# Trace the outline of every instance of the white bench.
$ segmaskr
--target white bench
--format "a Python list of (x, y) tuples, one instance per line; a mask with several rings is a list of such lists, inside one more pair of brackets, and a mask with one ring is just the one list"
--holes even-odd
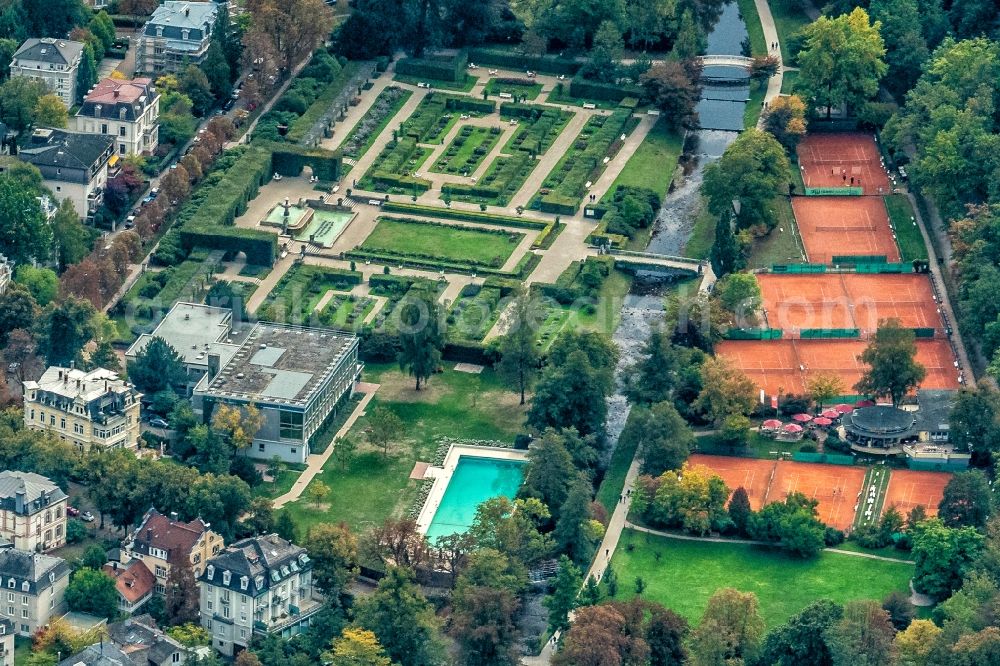
[(369, 205), (377, 206), (381, 206), (383, 202), (381, 199), (369, 199), (368, 202)]
[(512, 99), (512, 94), (507, 92), (502, 92), (498, 94), (498, 97), (502, 99)]
[(592, 110), (596, 109), (596, 104), (592, 103), (583, 103), (582, 108), (590, 110)]

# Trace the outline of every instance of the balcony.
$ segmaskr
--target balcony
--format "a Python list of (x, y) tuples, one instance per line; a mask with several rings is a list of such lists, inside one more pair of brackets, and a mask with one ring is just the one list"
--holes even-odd
[(312, 598), (300, 599), (298, 606), (290, 605), (288, 613), (283, 617), (279, 616), (274, 618), (268, 623), (261, 620), (255, 620), (253, 625), (255, 633), (279, 633), (286, 628), (300, 623), (320, 611), (323, 606), (323, 599), (318, 595)]

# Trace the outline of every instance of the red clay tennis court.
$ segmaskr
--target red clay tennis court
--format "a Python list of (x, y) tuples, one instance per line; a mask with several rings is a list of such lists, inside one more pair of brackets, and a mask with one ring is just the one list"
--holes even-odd
[(894, 505), (905, 517), (910, 510), (917, 506), (923, 506), (926, 510), (928, 516), (937, 516), (938, 506), (942, 498), (944, 489), (951, 477), (950, 473), (941, 472), (906, 470), (892, 470), (882, 510)]
[[(853, 387), (863, 374), (865, 367), (857, 358), (867, 346), (867, 340), (849, 340), (827, 339), (815, 340), (786, 339), (773, 341), (752, 341), (730, 340), (720, 342), (716, 347), (716, 355), (725, 357), (736, 367), (740, 369), (760, 388), (764, 389), (769, 396), (779, 393), (804, 394), (806, 383), (811, 376), (822, 374), (839, 376), (845, 391), (853, 392)], [(927, 374), (920, 387), (927, 389), (959, 389), (958, 372), (949, 342), (945, 339), (919, 339), (917, 343), (916, 360), (925, 366)]]
[(779, 461), (766, 501), (779, 501), (792, 492), (799, 492), (818, 501), (819, 519), (827, 525), (843, 530), (849, 529), (853, 522), (858, 496), (862, 489), (865, 475), (865, 469), (858, 467), (788, 461)]
[(834, 255), (884, 255), (889, 263), (900, 262), (900, 253), (891, 229), (884, 201), (879, 197), (806, 196), (802, 197), (792, 197), (792, 206), (808, 259), (812, 263), (831, 264)]
[(799, 162), (805, 186), (809, 188), (834, 187), (862, 187), (864, 194), (887, 194), (889, 190), (888, 176), (881, 162), (881, 156), (872, 135), (856, 133), (831, 134), (809, 134), (800, 143), (797, 149)]
[(775, 462), (771, 460), (698, 454), (692, 454), (688, 460), (690, 465), (703, 465), (722, 478), (731, 492), (742, 486), (747, 491), (752, 510), (759, 510), (763, 504), (768, 485)]
[(796, 335), (802, 328), (857, 328), (866, 333), (874, 331), (882, 320), (896, 317), (905, 328), (933, 328), (941, 331), (943, 327), (928, 276), (916, 274), (828, 274), (796, 275), (763, 274), (757, 275), (768, 327), (782, 329), (788, 335)]
[(897, 318), (902, 326), (910, 328), (932, 328), (943, 333), (943, 325), (928, 275), (912, 274), (842, 274), (841, 277), (847, 297), (852, 304), (855, 327), (873, 332), (878, 326), (879, 322), (891, 318)]

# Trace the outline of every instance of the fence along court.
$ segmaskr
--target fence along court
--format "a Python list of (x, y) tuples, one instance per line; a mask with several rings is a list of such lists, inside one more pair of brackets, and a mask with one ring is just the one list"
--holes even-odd
[[(833, 375), (840, 379), (845, 394), (853, 394), (855, 385), (863, 374), (866, 367), (858, 358), (868, 345), (866, 340), (816, 339), (807, 340), (784, 339), (763, 341), (741, 340), (725, 340), (716, 345), (716, 354), (726, 358), (769, 395), (805, 393), (809, 379), (818, 375)], [(925, 366), (927, 374), (920, 387), (926, 389), (957, 389), (961, 386), (950, 342), (946, 339), (918, 339), (916, 360)]]
[(837, 134), (809, 134), (798, 144), (797, 153), (804, 184), (807, 189), (833, 188), (850, 189), (860, 194), (871, 195), (888, 194), (890, 186), (888, 176), (881, 162), (881, 155), (872, 135), (856, 133)]
[(848, 198), (836, 197), (792, 197), (792, 206), (809, 263), (831, 264), (834, 255), (843, 255), (848, 251), (853, 255), (884, 256), (889, 263), (899, 263), (901, 258), (883, 200), (877, 197)]

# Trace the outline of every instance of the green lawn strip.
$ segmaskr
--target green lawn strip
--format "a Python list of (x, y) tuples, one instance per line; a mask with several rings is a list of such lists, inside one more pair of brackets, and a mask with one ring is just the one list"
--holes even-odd
[(327, 291), (348, 291), (362, 280), (360, 273), (331, 268), (300, 263), (295, 263), (282, 277), (267, 296), (257, 311), (257, 316), (276, 321), (290, 321), (307, 322), (318, 318), (314, 310)]
[(708, 259), (714, 242), (717, 219), (708, 211), (706, 201), (702, 198), (702, 204), (699, 208), (690, 237), (685, 245), (682, 255), (689, 258), (698, 259)]
[(33, 639), (17, 635), (14, 638), (14, 649), (13, 662), (14, 666), (26, 666), (32, 654)]
[(379, 94), (372, 106), (354, 127), (341, 146), (344, 154), (353, 157), (360, 157), (366, 153), (379, 135), (392, 120), (412, 95), (412, 91), (392, 86), (386, 88)]
[(471, 91), (478, 81), (477, 77), (466, 74), (464, 80), (460, 82), (448, 81), (410, 76), (398, 74), (394, 76), (394, 81), (411, 85), (416, 85), (419, 83), (426, 83), (432, 88), (454, 91), (465, 92)]
[(914, 557), (911, 551), (899, 550), (893, 546), (889, 546), (878, 549), (871, 549), (865, 548), (853, 541), (849, 540), (834, 547), (838, 550), (843, 550), (874, 555), (884, 557), (913, 561)]
[(546, 352), (564, 328), (568, 325), (573, 317), (573, 313), (567, 308), (554, 303), (546, 309), (546, 316), (537, 332), (537, 336), (536, 345), (541, 352)]
[(484, 88), (484, 92), (488, 95), (493, 96), (497, 96), (501, 93), (509, 93), (514, 97), (524, 97), (528, 100), (534, 100), (540, 93), (543, 87), (541, 83), (533, 83), (529, 84), (519, 83), (503, 82), (499, 79), (495, 78), (491, 78)]
[(362, 250), (396, 255), (442, 259), (446, 261), (465, 262), (472, 264), (500, 268), (511, 255), (524, 235), (517, 232), (475, 228), (456, 225), (389, 218), (380, 218), (372, 232), (358, 248)]
[(792, 94), (798, 79), (798, 71), (785, 71), (782, 76), (782, 85), (780, 91), (781, 94)]
[(798, 235), (798, 231), (791, 205), (787, 198), (780, 195), (773, 200), (772, 208), (775, 213), (777, 222), (774, 228), (766, 235), (754, 240), (747, 266), (752, 269), (769, 267), (774, 264), (803, 263)]
[[(877, 525), (881, 515), (891, 473), (888, 467), (881, 465), (867, 469), (861, 496), (858, 500), (858, 509), (855, 516), (854, 527), (859, 527), (863, 525)], [(870, 485), (875, 485), (877, 489), (872, 505), (868, 503)], [(865, 514), (871, 507), (871, 516), (866, 518)]]
[(747, 445), (742, 448), (735, 448), (721, 443), (719, 434), (702, 434), (697, 437), (698, 452), (720, 455), (748, 457), (766, 459), (775, 459), (774, 452), (796, 453), (805, 445), (816, 445), (810, 440), (804, 439), (798, 442), (779, 442), (756, 431), (750, 433)]
[(766, 93), (766, 82), (762, 82), (752, 81), (750, 87), (750, 96), (745, 108), (744, 115), (744, 127), (748, 129), (756, 127), (761, 114), (763, 110), (763, 103)]
[(778, 35), (781, 48), (782, 59), (785, 65), (792, 65), (794, 61), (793, 54), (788, 50), (789, 38), (811, 22), (800, 2), (789, 2), (785, 0), (780, 0), (769, 5)]
[(470, 175), (476, 170), (498, 141), (500, 134), (499, 128), (490, 128), (467, 125), (461, 128), (458, 133), (435, 164), (429, 166), (430, 171), (441, 173)]
[[(528, 118), (521, 116), (513, 116), (505, 110), (509, 108), (502, 104), (500, 108), (500, 117), (509, 123), (512, 119), (517, 121), (517, 129), (501, 150), (506, 154), (513, 154), (519, 150), (535, 151), (538, 155), (544, 154), (558, 137), (562, 131), (575, 114), (550, 107), (541, 105), (526, 105), (540, 112), (538, 117)], [(539, 143), (536, 151), (531, 143), (535, 138)]]
[(638, 447), (639, 438), (631, 438), (627, 441), (619, 441), (613, 454), (607, 470), (597, 492), (596, 499), (607, 511), (609, 515), (613, 513), (618, 503), (623, 490), (627, 473)]
[(915, 260), (928, 261), (928, 254), (924, 239), (915, 221), (915, 214), (907, 195), (897, 194), (883, 197), (889, 217), (896, 234), (896, 241), (900, 251), (902, 261), (908, 263)]
[(301, 470), (283, 469), (279, 473), (276, 482), (263, 482), (252, 488), (253, 495), (257, 497), (265, 497), (270, 499), (274, 499), (290, 491), (295, 482), (301, 474)]
[(270, 266), (263, 266), (251, 264), (245, 264), (238, 273), (238, 275), (246, 277), (252, 277), (260, 279), (264, 279), (269, 274), (272, 269)]
[(348, 434), (358, 445), (358, 453), (344, 470), (332, 458), (317, 477), (332, 490), (324, 506), (314, 507), (302, 499), (287, 506), (300, 534), (314, 524), (346, 522), (357, 534), (393, 516), (401, 517), (409, 510), (421, 482), (408, 479), (415, 462), (433, 460), (439, 437), (512, 441), (524, 420), (524, 408), (518, 406), (517, 396), (506, 390), (495, 373), (489, 368), (479, 375), (455, 372), (450, 369), (435, 375), (419, 393), (415, 391), (413, 379), (401, 373), (394, 364), (368, 364), (365, 369), (365, 379), (382, 385), (367, 411), (368, 415), (379, 406), (389, 408), (403, 421), (405, 433), (399, 442), (392, 443), (388, 457), (368, 445), (365, 435), (367, 417), (360, 418)]
[(626, 529), (611, 561), (619, 581), (619, 599), (635, 597), (634, 580), (640, 576), (647, 585), (642, 597), (666, 605), (693, 623), (698, 623), (711, 595), (721, 588), (730, 587), (757, 594), (762, 615), (768, 628), (778, 626), (814, 600), (825, 598), (841, 603), (855, 599), (883, 599), (890, 591), (906, 592), (914, 567), (909, 564), (881, 561), (842, 554), (823, 552), (816, 558), (805, 560), (787, 556), (777, 549), (730, 543), (684, 541), (651, 535)]
[(661, 117), (653, 127), (628, 161), (621, 172), (605, 195), (606, 200), (619, 186), (632, 186), (650, 189), (658, 194), (662, 199), (666, 194), (675, 171), (683, 146), (683, 136), (669, 128), (667, 118)]
[(624, 299), (632, 284), (632, 277), (622, 271), (614, 270), (605, 280), (600, 289), (593, 311), (586, 308), (577, 312), (573, 323), (581, 329), (599, 332), (610, 338), (613, 334), (621, 320), (621, 312)]
[(319, 317), (320, 322), (325, 326), (339, 330), (357, 331), (361, 326), (369, 312), (375, 307), (377, 300), (361, 296), (357, 296), (341, 292), (335, 294), (325, 306)]
[(358, 187), (364, 190), (383, 191), (393, 193), (412, 194), (412, 192), (400, 187), (386, 187), (375, 180), (375, 173), (383, 173), (402, 177), (418, 172), (433, 152), (432, 148), (418, 145), (411, 140), (390, 142), (379, 155), (373, 163), (369, 170), (358, 182)]
[[(769, 46), (766, 42), (761, 21), (754, 0), (737, 0), (740, 13), (743, 18), (746, 25), (751, 47), (752, 56), (763, 56), (769, 54)], [(771, 10), (774, 11), (774, 3), (771, 3)]]

